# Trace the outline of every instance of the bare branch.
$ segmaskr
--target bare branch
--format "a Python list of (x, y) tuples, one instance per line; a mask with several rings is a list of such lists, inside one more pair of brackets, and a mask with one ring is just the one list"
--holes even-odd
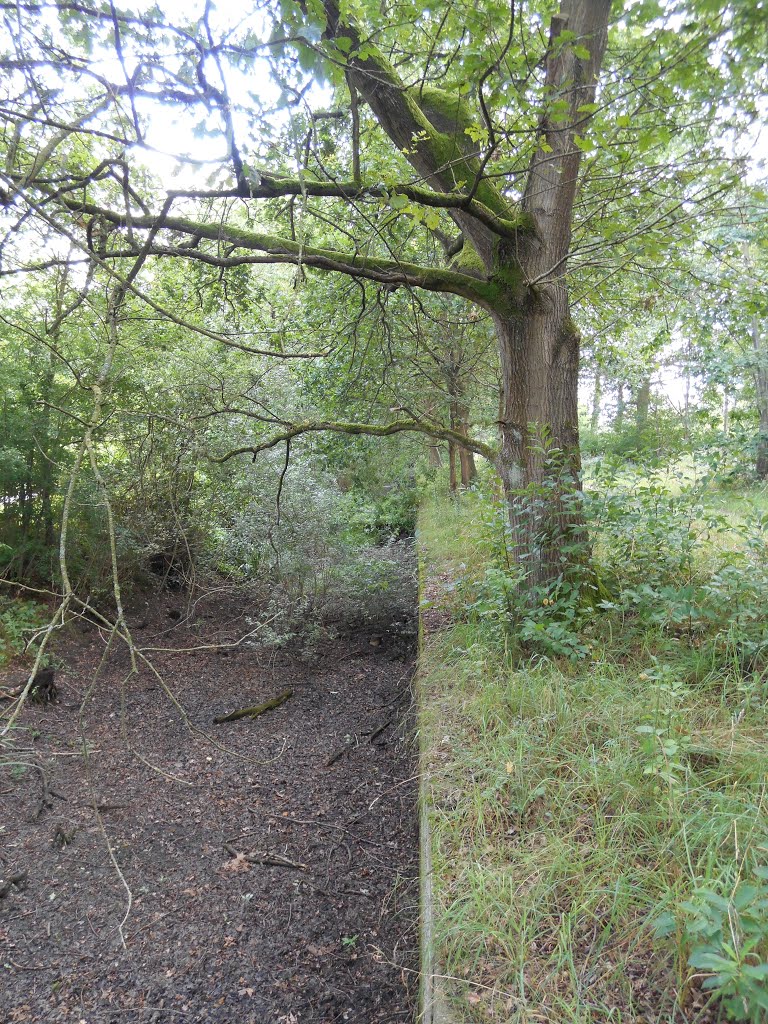
[(247, 446), (229, 451), (224, 455), (213, 459), (214, 462), (223, 463), (240, 454), (249, 454), (255, 459), (258, 454), (304, 434), (325, 432), (382, 437), (405, 432), (419, 433), (440, 440), (450, 441), (482, 456), (495, 465), (497, 457), (497, 451), (486, 443), (463, 434), (458, 431), (417, 420), (400, 420), (385, 424), (356, 423), (329, 421), (313, 421), (295, 424), (262, 442), (252, 446)]

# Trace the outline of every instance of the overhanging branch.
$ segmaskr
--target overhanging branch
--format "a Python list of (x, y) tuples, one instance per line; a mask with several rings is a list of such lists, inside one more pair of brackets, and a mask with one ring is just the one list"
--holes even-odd
[(216, 457), (212, 460), (221, 464), (241, 454), (249, 454), (255, 459), (257, 455), (305, 434), (326, 432), (383, 437), (405, 432), (419, 433), (435, 439), (453, 442), (468, 450), (484, 457), (490, 462), (495, 464), (497, 453), (490, 445), (451, 429), (441, 427), (415, 420), (399, 420), (386, 424), (376, 424), (327, 421), (311, 421), (295, 424), (255, 445), (242, 447), (230, 451), (222, 456)]

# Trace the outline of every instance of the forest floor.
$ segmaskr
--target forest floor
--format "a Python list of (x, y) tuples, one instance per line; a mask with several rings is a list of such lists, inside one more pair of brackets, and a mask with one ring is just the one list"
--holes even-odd
[[(153, 596), (139, 634), (161, 677), (145, 669), (124, 684), (130, 661), (124, 649), (105, 656), (105, 633), (94, 625), (73, 629), (57, 643), (59, 702), (25, 709), (0, 784), (0, 876), (27, 873), (0, 901), (0, 1021), (5, 1022), (236, 1022), (244, 1024), (352, 1024), (413, 1020), (416, 984), (418, 887), (415, 747), (411, 735), (411, 684), (415, 653), (412, 631), (401, 623), (391, 630), (367, 627), (318, 643), (311, 657), (233, 644), (248, 632), (248, 608), (214, 595), (191, 606), (182, 594)], [(293, 696), (258, 718), (213, 724), (214, 717), (265, 701), (290, 689)], [(19, 670), (0, 681), (19, 681)]]

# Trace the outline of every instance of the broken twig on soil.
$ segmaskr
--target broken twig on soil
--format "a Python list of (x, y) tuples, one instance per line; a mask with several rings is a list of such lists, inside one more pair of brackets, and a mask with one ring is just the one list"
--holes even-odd
[(370, 732), (364, 731), (358, 734), (353, 735), (338, 749), (331, 755), (325, 763), (326, 768), (331, 766), (354, 747), (358, 745), (361, 736), (368, 735), (369, 741), (373, 746), (379, 746), (382, 744), (374, 744), (375, 739), (392, 723), (392, 719), (388, 719)]

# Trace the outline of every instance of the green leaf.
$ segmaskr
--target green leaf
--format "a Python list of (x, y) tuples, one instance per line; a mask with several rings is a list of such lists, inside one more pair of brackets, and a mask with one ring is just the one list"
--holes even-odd
[(652, 929), (655, 938), (664, 938), (668, 937), (674, 933), (676, 929), (676, 920), (675, 915), (671, 912), (667, 911), (660, 915), (653, 923)]
[(408, 206), (410, 201), (407, 197), (401, 194), (396, 193), (389, 196), (389, 204), (392, 209), (397, 210), (401, 210)]
[(742, 973), (746, 976), (758, 980), (764, 980), (768, 979), (768, 962), (755, 965), (745, 965), (742, 969)]
[(688, 964), (696, 969), (703, 970), (710, 970), (728, 973), (733, 972), (735, 966), (733, 962), (719, 954), (714, 953), (707, 949), (698, 948), (693, 950), (688, 959)]
[(351, 50), (353, 45), (353, 41), (350, 37), (344, 36), (340, 36), (335, 38), (335, 43), (339, 50), (346, 54), (348, 54)]
[(747, 883), (741, 883), (737, 888), (733, 897), (733, 904), (738, 911), (742, 911), (753, 902), (759, 891), (758, 887)]
[(595, 148), (595, 144), (592, 140), (583, 138), (577, 134), (574, 134), (573, 139), (575, 145), (584, 152), (589, 152)]

